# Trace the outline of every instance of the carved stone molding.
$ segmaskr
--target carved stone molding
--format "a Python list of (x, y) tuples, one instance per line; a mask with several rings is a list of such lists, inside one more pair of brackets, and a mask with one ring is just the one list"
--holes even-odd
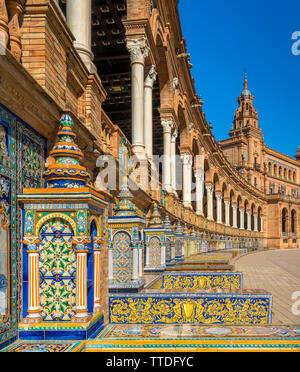
[(153, 88), (153, 86), (157, 78), (157, 73), (155, 65), (152, 65), (147, 76), (146, 75), (145, 83), (145, 87), (148, 87)]
[(163, 126), (164, 133), (172, 132), (171, 131), (174, 125), (173, 120), (169, 119), (162, 119), (161, 122), (162, 128)]
[(0, 42), (3, 46), (5, 48), (7, 47), (8, 41), (8, 29), (9, 31), (8, 24), (8, 15), (6, 5), (6, 1), (4, 0), (0, 0)]
[(20, 29), (19, 18), (23, 10), (23, 6), (26, 0), (7, 0), (7, 8), (9, 17), (9, 21), (8, 25), (9, 29), (9, 43), (11, 52), (18, 61), (22, 60), (21, 59), (22, 46), (21, 41), (21, 33)]
[(146, 44), (146, 39), (142, 38), (143, 39), (131, 39), (127, 41), (127, 48), (130, 54), (132, 64), (136, 63), (140, 63), (144, 64), (145, 60), (147, 57), (149, 53), (149, 48)]

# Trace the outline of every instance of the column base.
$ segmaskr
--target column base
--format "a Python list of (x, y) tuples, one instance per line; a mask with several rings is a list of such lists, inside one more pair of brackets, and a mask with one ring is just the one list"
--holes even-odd
[(23, 321), (24, 324), (36, 324), (40, 323), (42, 319), (41, 316), (30, 316), (28, 315)]
[(145, 146), (142, 144), (133, 144), (132, 146), (132, 150), (133, 154), (139, 158), (141, 158), (147, 160), (145, 152)]
[(86, 323), (91, 319), (91, 315), (87, 312), (78, 312), (71, 318), (71, 322), (74, 323)]

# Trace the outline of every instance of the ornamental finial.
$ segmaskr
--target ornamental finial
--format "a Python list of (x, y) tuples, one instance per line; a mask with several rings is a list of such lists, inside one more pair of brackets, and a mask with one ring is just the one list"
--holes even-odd
[(61, 128), (58, 134), (58, 141), (54, 147), (50, 154), (55, 160), (55, 164), (47, 166), (47, 170), (45, 172), (45, 177), (49, 188), (84, 188), (89, 179), (89, 175), (85, 167), (81, 166), (80, 162), (84, 157), (82, 152), (76, 143), (75, 144), (76, 135), (73, 131), (74, 123), (69, 115), (64, 115), (61, 120)]

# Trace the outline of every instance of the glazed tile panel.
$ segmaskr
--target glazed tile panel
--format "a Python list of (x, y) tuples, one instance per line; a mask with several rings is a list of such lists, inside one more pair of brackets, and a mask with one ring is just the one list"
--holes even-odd
[(22, 212), (17, 203), (17, 194), (22, 192), (25, 187), (30, 187), (34, 188), (43, 186), (44, 181), (43, 177), (45, 154), (45, 139), (1, 105), (0, 106), (0, 217), (0, 263), (0, 346), (16, 336), (16, 328), (19, 315), (17, 310), (22, 308), (23, 301), (21, 288), (22, 282), (21, 274), (24, 268), (22, 266), (22, 243), (20, 238), (22, 227), (21, 223), (22, 219)]
[(221, 289), (242, 289), (242, 273), (176, 273), (171, 273), (169, 274), (163, 274), (162, 283), (162, 288), (170, 290), (176, 289), (177, 290), (185, 289), (198, 290)]
[(180, 294), (158, 294), (144, 295), (117, 295), (109, 297), (110, 323), (115, 324), (216, 324), (239, 325), (256, 324), (271, 324), (272, 294), (267, 294)]

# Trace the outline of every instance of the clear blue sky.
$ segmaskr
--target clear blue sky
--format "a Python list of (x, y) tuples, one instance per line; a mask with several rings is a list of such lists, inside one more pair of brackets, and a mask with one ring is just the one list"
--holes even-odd
[(243, 77), (245, 68), (247, 68), (249, 89), (255, 97), (254, 104), (257, 110), (267, 146), (290, 156), (294, 156), (300, 143), (300, 56), (294, 56), (291, 51), (293, 32), (300, 31), (300, 0), (253, 0), (249, 2), (234, 0), (180, 0), (179, 9), (182, 23), (183, 35), (187, 42), (188, 51), (191, 55), (191, 62), (194, 66), (191, 71), (194, 78), (197, 92), (203, 99), (205, 103), (203, 107), (208, 121), (212, 121), (214, 127), (213, 131), (217, 140), (227, 138), (237, 105), (237, 99), (242, 90)]

